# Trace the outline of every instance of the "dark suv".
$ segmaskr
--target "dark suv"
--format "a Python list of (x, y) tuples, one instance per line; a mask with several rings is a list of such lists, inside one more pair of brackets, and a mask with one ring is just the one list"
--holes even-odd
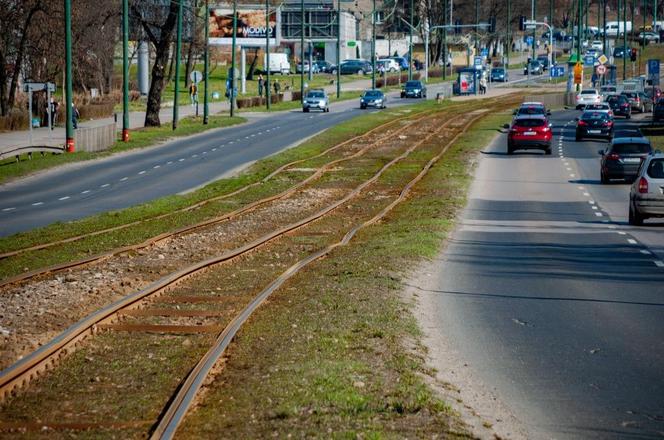
[(653, 109), (653, 119), (657, 121), (664, 120), (664, 98), (660, 98), (657, 102)]
[(641, 163), (648, 155), (652, 153), (652, 148), (648, 139), (640, 137), (634, 138), (615, 138), (607, 150), (600, 150), (598, 154), (602, 155), (600, 175), (602, 183), (608, 183), (610, 179), (624, 179), (632, 182), (637, 176)]
[(406, 98), (410, 97), (417, 98), (426, 98), (426, 87), (421, 81), (417, 80), (410, 80), (405, 83), (401, 91), (401, 98)]
[(628, 99), (623, 95), (611, 95), (606, 98), (606, 101), (610, 106), (615, 116), (622, 116), (627, 119), (631, 119), (631, 105)]
[(367, 61), (363, 60), (348, 60), (341, 63), (339, 67), (341, 74), (357, 74), (361, 75), (368, 74), (372, 72), (372, 68), (371, 64)]

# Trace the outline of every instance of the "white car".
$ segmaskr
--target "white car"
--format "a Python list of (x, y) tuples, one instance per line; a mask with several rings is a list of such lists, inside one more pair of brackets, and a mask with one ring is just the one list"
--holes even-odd
[(586, 105), (593, 104), (598, 104), (602, 102), (602, 98), (598, 91), (594, 89), (589, 89), (583, 90), (576, 96), (576, 110), (583, 109)]
[(385, 67), (385, 71), (390, 72), (396, 72), (400, 71), (400, 67), (398, 62), (396, 60), (389, 58), (382, 58), (377, 61), (378, 62), (383, 63)]
[(610, 106), (607, 102), (600, 102), (602, 103), (594, 104), (590, 104), (586, 105), (585, 110), (590, 110), (599, 112), (606, 113), (613, 119), (614, 115), (613, 111)]
[(664, 217), (664, 154), (660, 153), (656, 153), (648, 156), (643, 162), (640, 167), (636, 178), (630, 189), (629, 218), (629, 223), (633, 225), (642, 225), (644, 220), (650, 217)]
[(603, 41), (599, 40), (593, 40), (591, 43), (591, 48), (594, 49), (595, 49), (601, 52), (603, 49)]

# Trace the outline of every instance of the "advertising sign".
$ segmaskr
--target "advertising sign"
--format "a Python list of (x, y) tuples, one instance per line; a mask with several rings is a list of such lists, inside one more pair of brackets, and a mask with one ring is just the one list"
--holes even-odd
[(471, 72), (463, 71), (459, 73), (459, 89), (461, 94), (471, 94), (475, 92), (475, 75)]
[[(270, 15), (269, 26), (266, 30), (266, 18), (264, 10), (252, 10), (237, 10), (237, 21), (236, 44), (239, 46), (265, 46), (266, 32), (269, 33), (270, 41), (270, 45), (278, 45), (280, 38), (279, 24), (280, 18), (279, 10), (273, 11)], [(210, 27), (209, 42), (212, 45), (231, 45), (233, 34), (233, 22), (232, 9), (210, 9), (209, 26)]]

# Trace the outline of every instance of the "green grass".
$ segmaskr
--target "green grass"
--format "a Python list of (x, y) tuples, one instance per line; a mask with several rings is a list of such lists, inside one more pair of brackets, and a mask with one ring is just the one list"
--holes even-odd
[(165, 124), (160, 127), (152, 127), (132, 130), (130, 134), (130, 141), (125, 143), (119, 140), (107, 151), (95, 153), (80, 152), (52, 155), (39, 156), (38, 154), (33, 154), (33, 159), (29, 160), (27, 155), (22, 155), (17, 163), (14, 158), (0, 161), (0, 183), (2, 183), (37, 172), (66, 164), (105, 157), (119, 152), (148, 147), (175, 138), (188, 136), (206, 131), (230, 126), (245, 122), (247, 120), (237, 116), (232, 118), (223, 114), (209, 116), (208, 125), (203, 125), (201, 117), (197, 118), (193, 117), (180, 119), (177, 130), (173, 131), (170, 124)]

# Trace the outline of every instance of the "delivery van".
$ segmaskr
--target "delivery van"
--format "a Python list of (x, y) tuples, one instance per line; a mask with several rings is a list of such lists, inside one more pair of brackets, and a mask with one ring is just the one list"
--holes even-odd
[(606, 24), (603, 30), (607, 37), (622, 37), (625, 33), (625, 27), (628, 34), (632, 32), (632, 22), (630, 21), (625, 22), (621, 21), (620, 22), (616, 21), (610, 21), (606, 23)]
[[(269, 62), (269, 67), (270, 73), (279, 73), (283, 75), (290, 74), (291, 70), (290, 64), (288, 60), (288, 55), (285, 53), (270, 53)], [(265, 56), (264, 61), (264, 65), (267, 64), (266, 60), (267, 56)]]

